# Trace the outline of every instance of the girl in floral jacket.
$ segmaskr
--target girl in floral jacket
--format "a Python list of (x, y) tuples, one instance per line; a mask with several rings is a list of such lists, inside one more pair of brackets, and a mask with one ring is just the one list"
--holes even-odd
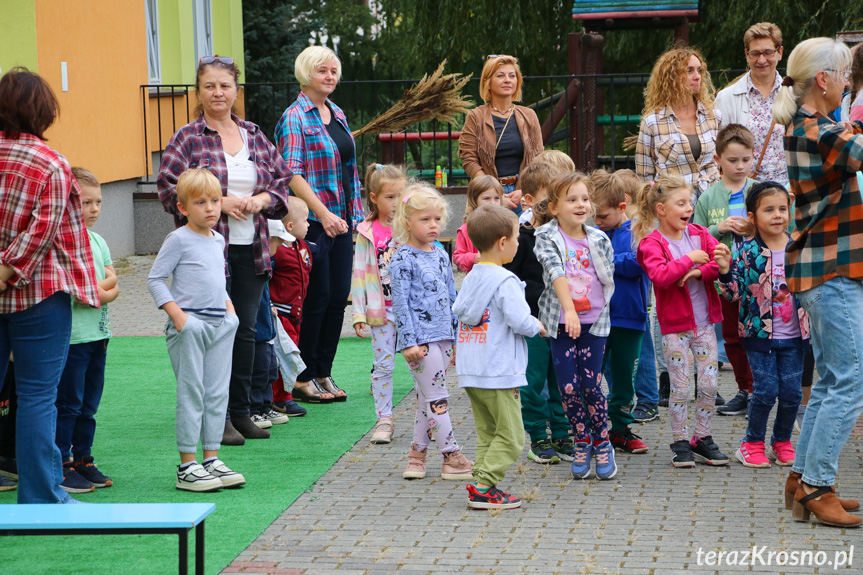
[[(773, 181), (755, 184), (746, 199), (746, 210), (752, 227), (732, 262), (727, 246), (715, 258), (719, 266), (719, 286), (724, 297), (731, 301), (741, 301), (738, 330), (754, 376), (753, 394), (749, 407), (747, 433), (735, 456), (747, 467), (769, 467), (771, 457), (778, 465), (788, 466), (794, 463), (794, 450), (790, 440), (794, 422), (802, 396), (801, 384), (804, 354), (811, 344), (808, 315), (788, 288), (785, 276), (785, 248), (789, 240), (787, 229), (791, 199), (784, 186)], [(778, 406), (770, 446), (765, 449), (765, 441), (767, 418), (778, 397)]]

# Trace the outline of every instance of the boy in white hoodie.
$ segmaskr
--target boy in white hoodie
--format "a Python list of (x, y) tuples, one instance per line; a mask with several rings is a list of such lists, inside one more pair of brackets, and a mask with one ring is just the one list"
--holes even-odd
[(475, 483), (466, 485), (469, 495), (468, 507), (478, 509), (511, 509), (521, 506), (520, 499), (496, 488), (506, 471), (518, 458), (524, 446), (524, 430), (521, 415), (519, 388), (526, 384), (527, 349), (524, 336), (545, 335), (545, 329), (537, 318), (531, 316), (524, 292), (524, 284), (511, 272), (501, 266), (513, 260), (518, 246), (518, 220), (514, 213), (500, 206), (484, 205), (472, 212), (467, 221), (469, 239), (480, 252), (480, 260), (466, 277), (453, 306), (453, 311), (461, 321), (457, 342), (456, 367), (459, 385), (465, 389), (471, 401), (477, 432), (476, 461), (473, 468)]

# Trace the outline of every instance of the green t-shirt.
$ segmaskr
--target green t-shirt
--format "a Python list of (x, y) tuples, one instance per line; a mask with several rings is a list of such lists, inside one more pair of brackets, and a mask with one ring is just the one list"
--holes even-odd
[[(103, 305), (98, 309), (79, 304), (72, 301), (72, 326), (70, 344), (80, 344), (110, 338), (111, 333), (107, 303)], [(106, 278), (105, 267), (113, 265), (108, 247), (102, 236), (87, 229), (91, 247), (97, 282)]]

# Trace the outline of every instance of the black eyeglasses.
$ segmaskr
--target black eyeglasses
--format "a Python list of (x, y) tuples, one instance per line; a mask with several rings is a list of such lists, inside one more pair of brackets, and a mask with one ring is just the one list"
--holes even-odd
[(757, 50), (747, 51), (747, 53), (752, 60), (758, 60), (762, 55), (768, 58), (773, 56), (780, 50), (776, 49), (766, 49), (764, 50)]
[(231, 65), (234, 64), (234, 59), (230, 57), (210, 56), (207, 56), (200, 58), (199, 63), (202, 64), (207, 65), (215, 63), (219, 63), (227, 65)]

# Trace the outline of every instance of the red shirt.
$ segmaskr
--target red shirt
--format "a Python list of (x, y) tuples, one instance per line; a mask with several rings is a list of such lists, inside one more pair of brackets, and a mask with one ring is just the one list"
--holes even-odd
[(82, 303), (98, 308), (100, 304), (91, 249), (83, 220), (80, 189), (65, 158), (45, 145), (41, 140), (30, 134), (22, 134), (15, 140), (0, 130), (0, 264), (11, 267), (16, 274), (8, 281), (9, 288), (0, 293), (0, 313), (5, 314), (26, 310), (57, 292), (66, 292)]
[(312, 265), (312, 254), (308, 244), (303, 239), (298, 239), (289, 246), (285, 244), (279, 246), (274, 256), (273, 274), (269, 284), (270, 294), (272, 303), (280, 315), (290, 317), (294, 323), (299, 324), (302, 318), (302, 305), (305, 298), (309, 281), (309, 275)]

